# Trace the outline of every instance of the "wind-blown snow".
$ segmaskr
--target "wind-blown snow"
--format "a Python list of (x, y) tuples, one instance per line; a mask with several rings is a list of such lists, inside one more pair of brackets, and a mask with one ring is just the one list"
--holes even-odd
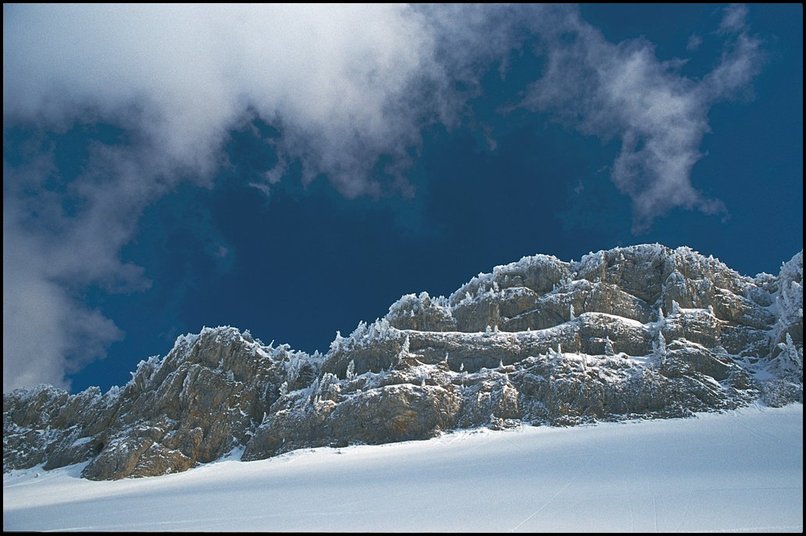
[(79, 478), (82, 464), (45, 472), (38, 468), (3, 475), (3, 530), (360, 531), (784, 531), (803, 532), (803, 405), (796, 404), (776, 409), (756, 405), (720, 414), (698, 414), (696, 418), (612, 423), (566, 428), (527, 427), (504, 431), (461, 431), (430, 440), (381, 445), (304, 450), (257, 462), (219, 461), (184, 473), (157, 477), (98, 482)]

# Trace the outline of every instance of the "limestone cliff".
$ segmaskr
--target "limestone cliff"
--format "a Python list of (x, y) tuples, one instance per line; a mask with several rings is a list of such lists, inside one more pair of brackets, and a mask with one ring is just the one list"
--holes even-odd
[(298, 448), (428, 438), (446, 430), (479, 426), (560, 425), (635, 417), (666, 417), (731, 408), (757, 401), (776, 406), (802, 399), (803, 318), (802, 314), (803, 252), (782, 265), (779, 275), (742, 276), (719, 261), (684, 248), (642, 245), (592, 253), (573, 263), (542, 255), (530, 256), (473, 278), (447, 298), (409, 294), (392, 304), (386, 317), (361, 325), (348, 337), (337, 336), (326, 355), (297, 352), (285, 345), (274, 348), (232, 327), (206, 328), (199, 334), (180, 337), (168, 355), (141, 362), (128, 384), (103, 394), (96, 388), (75, 395), (47, 386), (4, 394), (4, 471), (42, 464), (47, 469), (89, 460), (82, 475), (93, 480), (174, 473), (216, 459), (235, 448), (244, 448), (242, 460), (260, 459)]

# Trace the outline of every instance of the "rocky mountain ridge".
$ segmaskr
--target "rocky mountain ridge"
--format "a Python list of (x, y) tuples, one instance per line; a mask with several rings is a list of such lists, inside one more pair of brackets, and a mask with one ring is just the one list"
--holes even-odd
[(326, 354), (293, 351), (288, 345), (268, 345), (232, 327), (205, 328), (197, 335), (181, 336), (167, 355), (142, 361), (127, 385), (102, 393), (95, 387), (74, 395), (49, 386), (3, 393), (4, 471), (42, 464), (47, 469), (88, 461), (82, 476), (91, 479), (114, 479), (182, 471), (217, 459), (236, 448), (243, 448), (243, 460), (261, 459), (299, 448), (423, 439), (447, 430), (482, 426), (561, 425), (636, 417), (668, 417), (733, 408), (759, 400), (772, 406), (802, 401), (803, 318), (802, 313), (803, 251), (782, 265), (779, 275), (742, 276), (717, 260), (684, 247), (673, 249), (654, 244), (600, 251), (568, 263), (547, 255), (530, 256), (473, 278), (447, 298), (408, 294), (393, 304), (386, 316), (370, 324), (362, 322), (348, 338), (338, 334)]

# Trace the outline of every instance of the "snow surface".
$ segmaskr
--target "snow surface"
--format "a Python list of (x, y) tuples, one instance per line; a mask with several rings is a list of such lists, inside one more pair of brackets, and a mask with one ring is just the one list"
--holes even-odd
[(180, 474), (97, 483), (79, 478), (83, 464), (47, 471), (35, 468), (3, 475), (3, 530), (292, 531), (616, 531), (710, 531), (803, 532), (803, 405), (796, 404), (777, 409), (755, 406), (719, 414), (698, 414), (695, 418), (598, 424), (571, 428), (527, 427), (503, 431), (460, 431), (429, 440), (373, 446), (309, 449), (255, 462), (223, 460)]

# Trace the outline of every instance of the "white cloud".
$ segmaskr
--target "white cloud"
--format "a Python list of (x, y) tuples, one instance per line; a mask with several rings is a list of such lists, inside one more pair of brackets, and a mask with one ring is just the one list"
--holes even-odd
[(541, 26), (548, 63), (546, 75), (534, 84), (524, 102), (532, 108), (551, 112), (554, 116), (586, 133), (608, 139), (621, 138), (621, 150), (614, 164), (611, 178), (618, 188), (633, 200), (634, 232), (645, 231), (655, 218), (678, 206), (710, 213), (724, 211), (721, 201), (705, 198), (691, 183), (691, 170), (701, 156), (699, 149), (703, 137), (708, 130), (708, 111), (713, 103), (731, 97), (746, 88), (759, 69), (761, 61), (760, 42), (742, 30), (744, 16), (739, 8), (729, 7), (725, 19), (732, 31), (740, 31), (738, 37), (727, 39), (721, 62), (702, 80), (692, 80), (679, 73), (680, 61), (664, 62), (656, 57), (653, 44), (642, 39), (615, 44), (608, 42), (600, 32), (585, 22), (572, 10), (559, 13)]
[(51, 263), (53, 250), (41, 239), (18, 227), (18, 216), (11, 207), (4, 205), (3, 238), (3, 391), (39, 383), (47, 383), (69, 389), (70, 382), (66, 376), (67, 372), (76, 370), (88, 362), (104, 355), (107, 346), (123, 335), (112, 321), (104, 317), (97, 311), (87, 308), (70, 295), (69, 287), (58, 280), (60, 269)]
[(746, 5), (742, 4), (731, 4), (723, 10), (723, 17), (720, 23), (719, 30), (721, 32), (732, 33), (737, 33), (745, 30), (746, 24), (746, 18), (748, 10)]
[(372, 164), (366, 161), (382, 151), (392, 151), (417, 139), (417, 114), (403, 108), (415, 77), (428, 71), (432, 52), (430, 36), (412, 9), (401, 5), (280, 5), (72, 5), (18, 6), (5, 12), (4, 35), (4, 89), (4, 114), (14, 119), (36, 117), (67, 120), (80, 115), (89, 106), (148, 137), (166, 161), (197, 173), (208, 173), (216, 167), (218, 151), (229, 127), (251, 106), (266, 120), (282, 123), (284, 135), (279, 148), (291, 157), (304, 157), (309, 176), (326, 171), (345, 194), (358, 195), (373, 187), (363, 178)]

